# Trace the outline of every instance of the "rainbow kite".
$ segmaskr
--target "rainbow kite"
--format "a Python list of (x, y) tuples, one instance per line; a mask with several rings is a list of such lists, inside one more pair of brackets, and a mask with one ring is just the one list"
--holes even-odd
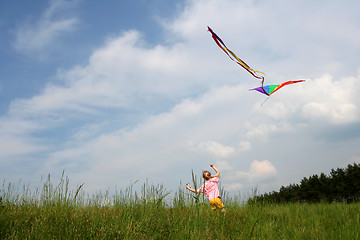
[(288, 85), (300, 82), (304, 82), (306, 80), (299, 80), (295, 81), (288, 81), (278, 85), (268, 85), (255, 88), (249, 90), (255, 90), (268, 96), (272, 95), (275, 92), (281, 88), (287, 85)]
[[(224, 43), (212, 29), (208, 26), (208, 30), (212, 35), (212, 37), (217, 45), (225, 52), (230, 59), (238, 64), (250, 73), (254, 77), (262, 80), (261, 83), (261, 87), (259, 87), (249, 90), (255, 90), (268, 96), (272, 95), (275, 92), (284, 86), (300, 82), (304, 82), (306, 80), (288, 81), (278, 85), (268, 85), (264, 86), (264, 79), (265, 73), (260, 71), (255, 70), (249, 67), (249, 65), (239, 58), (229, 49), (228, 49)], [(264, 75), (264, 76), (260, 76), (259, 74)]]

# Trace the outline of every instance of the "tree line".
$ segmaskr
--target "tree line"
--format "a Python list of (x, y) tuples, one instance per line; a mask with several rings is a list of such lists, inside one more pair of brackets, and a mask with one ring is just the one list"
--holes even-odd
[(319, 175), (315, 174), (307, 178), (305, 176), (300, 182), (300, 184), (291, 184), (288, 186), (282, 186), (279, 191), (275, 191), (250, 198), (247, 203), (262, 202), (279, 203), (302, 202), (316, 203), (321, 202), (326, 202), (330, 203), (335, 202), (348, 202), (348, 203), (360, 201), (360, 164), (353, 163), (352, 165), (350, 164), (345, 168), (332, 169), (329, 175), (322, 173)]

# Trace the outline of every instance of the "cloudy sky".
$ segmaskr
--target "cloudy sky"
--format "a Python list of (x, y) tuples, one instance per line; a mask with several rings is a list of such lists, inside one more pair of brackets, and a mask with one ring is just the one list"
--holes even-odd
[[(226, 191), (246, 194), (256, 187), (260, 193), (276, 190), (291, 183), (297, 183), (304, 177), (323, 172), (328, 174), (332, 168), (345, 167), (348, 163), (360, 162), (360, 34), (359, 1), (321, 0), (317, 1), (253, 0), (132, 0), (87, 1), (83, 0), (42, 0), (36, 1), (6, 0), (0, 2), (0, 179), (12, 182), (20, 180), (36, 185), (42, 177), (50, 173), (56, 179), (64, 171), (74, 185), (85, 183), (87, 192), (127, 187), (130, 182), (137, 181), (165, 185), (166, 189), (176, 191), (180, 184), (190, 182), (192, 169), (199, 177), (202, 170), (210, 170), (209, 164), (213, 163), (221, 172), (221, 182)], [(289, 80), (305, 79), (306, 82), (284, 87), (265, 102), (266, 96), (247, 90), (259, 86), (259, 82), (227, 57), (216, 45), (206, 27), (211, 27), (237, 55), (255, 69), (266, 72), (266, 83), (277, 84)]]

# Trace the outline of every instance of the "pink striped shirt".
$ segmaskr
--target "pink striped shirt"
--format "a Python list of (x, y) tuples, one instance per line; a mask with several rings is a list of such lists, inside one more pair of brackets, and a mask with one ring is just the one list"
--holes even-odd
[[(217, 185), (219, 181), (219, 178), (215, 177), (206, 181), (197, 191), (199, 193), (205, 193), (209, 201), (216, 198), (220, 197), (220, 195), (219, 190)], [(204, 186), (205, 184), (205, 188)]]

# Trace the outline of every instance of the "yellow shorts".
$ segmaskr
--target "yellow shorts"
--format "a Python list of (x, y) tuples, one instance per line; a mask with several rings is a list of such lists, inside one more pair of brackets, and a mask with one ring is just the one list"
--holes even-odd
[(222, 202), (220, 198), (216, 198), (209, 201), (209, 202), (212, 209), (215, 210), (218, 208), (220, 209), (224, 208), (224, 204)]

